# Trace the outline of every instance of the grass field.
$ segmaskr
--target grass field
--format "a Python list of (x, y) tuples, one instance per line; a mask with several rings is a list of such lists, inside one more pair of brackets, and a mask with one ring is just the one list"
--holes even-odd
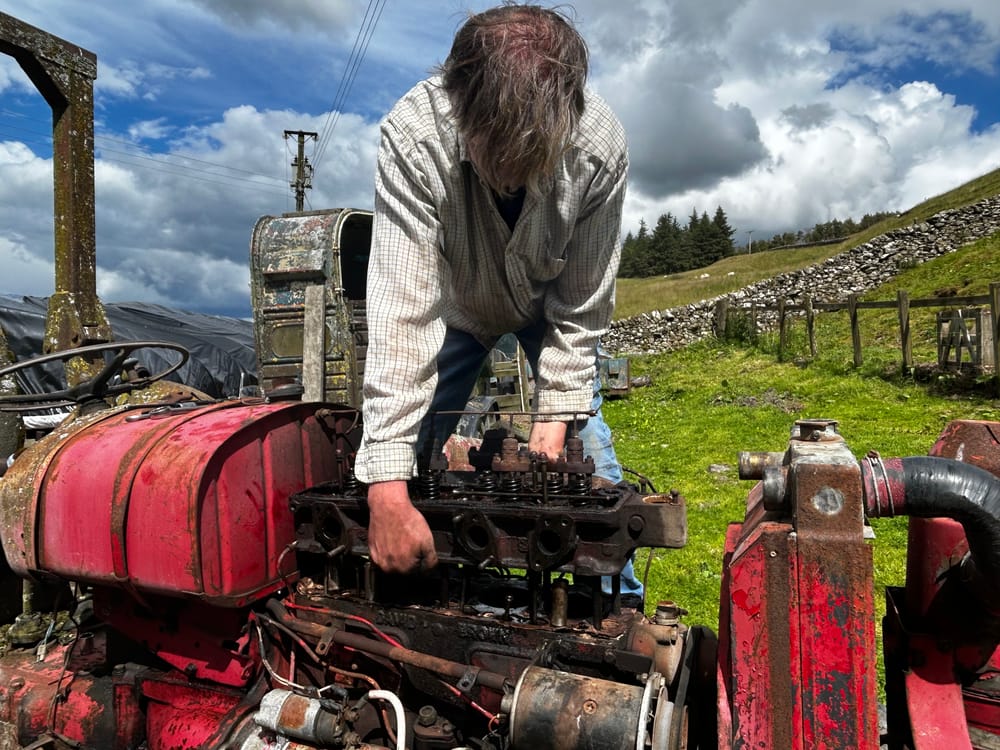
[[(648, 477), (659, 491), (678, 489), (688, 503), (689, 541), (684, 549), (657, 552), (650, 566), (647, 611), (652, 611), (658, 599), (672, 599), (690, 611), (685, 621), (717, 628), (723, 547), (727, 524), (743, 519), (746, 495), (753, 484), (737, 479), (738, 451), (784, 451), (795, 419), (824, 417), (839, 420), (841, 432), (856, 457), (876, 448), (883, 456), (925, 455), (948, 422), (960, 418), (1000, 420), (1000, 400), (995, 399), (988, 376), (959, 388), (956, 379), (946, 373), (902, 376), (896, 312), (864, 311), (861, 323), (865, 359), (862, 368), (854, 368), (847, 313), (819, 314), (816, 323), (817, 357), (809, 357), (804, 321), (792, 325), (791, 346), (782, 363), (777, 360), (777, 336), (767, 333), (754, 342), (728, 343), (709, 340), (674, 353), (632, 358), (632, 376), (649, 375), (651, 385), (634, 389), (627, 398), (605, 403), (605, 416), (614, 433), (620, 462)], [(865, 298), (894, 299), (898, 288), (908, 289), (912, 298), (931, 296), (942, 286), (955, 287), (958, 294), (983, 294), (991, 281), (1000, 281), (1000, 239), (1000, 234), (909, 270)], [(901, 518), (874, 520), (875, 602), (883, 607), (882, 587), (904, 584), (907, 520)], [(913, 310), (915, 370), (925, 374), (936, 361), (934, 314)], [(690, 280), (673, 278), (649, 283), (687, 284)], [(642, 574), (646, 558), (640, 554), (636, 569)], [(704, 288), (691, 294), (717, 294)]]

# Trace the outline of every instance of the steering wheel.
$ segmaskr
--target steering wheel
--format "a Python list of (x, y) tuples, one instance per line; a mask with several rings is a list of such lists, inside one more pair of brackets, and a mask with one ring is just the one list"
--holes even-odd
[[(136, 341), (132, 342), (111, 342), (69, 349), (29, 359), (0, 369), (0, 378), (34, 367), (57, 361), (65, 362), (76, 357), (89, 357), (111, 351), (114, 355), (97, 374), (78, 384), (47, 393), (35, 394), (0, 394), (0, 411), (28, 411), (36, 409), (91, 403), (121, 394), (144, 388), (174, 372), (187, 362), (191, 353), (180, 345), (159, 341)], [(166, 349), (180, 353), (180, 360), (155, 375), (142, 374), (134, 380), (110, 384), (113, 376), (120, 374), (128, 356), (133, 352), (145, 348)]]

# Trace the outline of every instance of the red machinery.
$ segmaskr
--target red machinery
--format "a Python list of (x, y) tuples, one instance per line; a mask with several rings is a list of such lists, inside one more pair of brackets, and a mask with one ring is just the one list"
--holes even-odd
[[(650, 619), (621, 602), (617, 575), (635, 547), (681, 547), (687, 534), (683, 498), (641, 485), (599, 486), (574, 437), (554, 462), (524, 453), (501, 428), (469, 455), (471, 470), (453, 471), (436, 459), (410, 489), (432, 529), (441, 564), (428, 574), (384, 576), (367, 559), (365, 490), (352, 472), (361, 427), (356, 409), (283, 400), (106, 407), (105, 396), (146, 382), (116, 383), (111, 377), (134, 346), (107, 345), (119, 352), (101, 375), (58, 395), (82, 402), (79, 415), (18, 455), (0, 481), (5, 580), (30, 580), (0, 665), (0, 747), (65, 748), (483, 748), (763, 748), (997, 747), (997, 580), (1000, 424), (963, 421), (950, 426), (929, 457), (855, 460), (830, 420), (799, 421), (784, 453), (742, 455), (741, 474), (760, 480), (749, 496), (746, 519), (727, 534), (718, 642), (709, 629), (684, 625), (679, 605), (662, 600)], [(913, 515), (907, 587), (889, 592), (886, 625), (887, 723), (880, 729), (871, 553), (863, 519), (893, 514)]]
[[(18, 408), (73, 401), (75, 416), (15, 457), (0, 480), (0, 748), (119, 750), (363, 750), (370, 748), (521, 750), (736, 748), (1000, 748), (1000, 619), (1000, 424), (962, 421), (949, 426), (929, 457), (856, 460), (829, 420), (800, 420), (784, 453), (743, 455), (740, 474), (760, 481), (750, 493), (745, 520), (727, 533), (717, 639), (709, 628), (684, 625), (679, 604), (664, 599), (649, 619), (620, 596), (620, 571), (636, 547), (682, 547), (688, 522), (682, 497), (656, 493), (648, 481), (602, 488), (576, 436), (554, 460), (526, 453), (504, 429), (490, 430), (462, 471), (451, 471), (443, 455), (433, 456), (409, 491), (431, 527), (441, 564), (421, 576), (384, 576), (368, 561), (366, 491), (352, 472), (362, 424), (351, 406), (286, 400), (168, 403), (110, 407), (111, 397), (148, 385), (182, 364), (152, 376), (129, 356), (144, 348), (179, 349), (157, 341), (80, 347), (0, 370), (3, 393), (14, 370), (54, 359), (73, 360), (68, 387), (47, 397), (0, 395), (0, 405)], [(254, 232), (254, 290), (262, 375), (272, 388), (300, 376), (311, 398), (359, 399), (364, 343), (364, 285), (371, 214), (335, 210), (263, 220)], [(93, 233), (92, 54), (0, 12), (0, 53), (13, 54), (54, 109), (57, 282), (47, 325), (47, 351), (110, 338), (96, 291)], [(881, 726), (877, 686), (872, 558), (863, 520), (897, 513), (911, 516), (907, 587), (886, 592), (886, 725)]]

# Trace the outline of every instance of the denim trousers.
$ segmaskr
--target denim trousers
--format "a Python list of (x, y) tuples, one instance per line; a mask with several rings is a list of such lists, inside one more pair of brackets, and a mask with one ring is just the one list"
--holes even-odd
[[(438, 382), (430, 407), (421, 424), (418, 446), (425, 447), (436, 440), (442, 446), (455, 429), (488, 356), (490, 352), (471, 334), (449, 327), (437, 359)], [(623, 480), (623, 474), (613, 447), (611, 432), (601, 413), (602, 400), (599, 377), (595, 377), (593, 398), (591, 408), (595, 415), (589, 418), (579, 432), (579, 437), (583, 440), (584, 454), (593, 457), (595, 464), (595, 475), (616, 484)], [(543, 321), (514, 333), (524, 351), (529, 366), (536, 373), (545, 326)], [(621, 593), (643, 595), (642, 583), (636, 579), (631, 558), (621, 573)], [(602, 588), (608, 594), (611, 590), (610, 577), (603, 577)], [(595, 368), (598, 355), (595, 349)]]

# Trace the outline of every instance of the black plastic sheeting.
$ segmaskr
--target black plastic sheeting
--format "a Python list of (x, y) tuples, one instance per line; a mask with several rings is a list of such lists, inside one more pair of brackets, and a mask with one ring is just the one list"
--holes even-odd
[[(191, 354), (187, 363), (167, 379), (199, 389), (214, 398), (224, 398), (238, 395), (240, 387), (257, 384), (252, 322), (245, 320), (183, 311), (146, 303), (129, 302), (104, 304), (115, 342), (146, 341), (162, 341), (184, 346)], [(40, 297), (13, 297), (0, 295), (0, 323), (17, 363), (41, 355), (48, 299)], [(19, 383), (24, 393), (47, 393), (66, 387), (62, 367), (58, 362), (43, 366), (28, 368), (17, 374)], [(180, 356), (167, 350), (138, 350), (132, 355), (155, 374), (166, 369)]]

